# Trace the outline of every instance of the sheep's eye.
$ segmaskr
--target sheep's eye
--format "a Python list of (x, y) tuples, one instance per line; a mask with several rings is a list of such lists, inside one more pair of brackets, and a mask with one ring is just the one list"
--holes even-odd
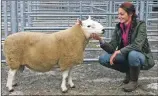
[(87, 27), (91, 27), (89, 24)]

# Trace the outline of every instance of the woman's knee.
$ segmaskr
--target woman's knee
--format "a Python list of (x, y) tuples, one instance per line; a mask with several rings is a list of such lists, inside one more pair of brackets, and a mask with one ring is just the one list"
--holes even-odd
[(136, 51), (131, 51), (130, 53), (129, 51), (128, 57), (129, 65), (132, 66), (138, 66), (142, 64), (144, 64), (145, 60), (145, 56), (140, 52)]
[(115, 57), (114, 64), (119, 64), (117, 63), (122, 64), (126, 63), (126, 59), (125, 58), (122, 54), (119, 54)]
[(100, 56), (99, 59), (99, 63), (104, 66), (106, 66), (110, 61), (110, 57), (111, 55), (106, 53), (106, 54)]
[(105, 58), (103, 57), (105, 56), (100, 56), (99, 59), (99, 63), (102, 65), (104, 65), (106, 62)]

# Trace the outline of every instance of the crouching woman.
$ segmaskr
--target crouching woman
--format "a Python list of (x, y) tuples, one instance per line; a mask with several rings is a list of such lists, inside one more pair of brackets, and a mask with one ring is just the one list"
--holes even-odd
[(91, 37), (97, 40), (99, 40), (100, 44), (100, 46), (104, 51), (105, 49), (105, 54), (101, 56), (100, 55), (99, 62), (100, 64), (106, 67), (114, 69), (121, 72), (126, 73), (125, 80), (124, 78), (123, 83), (125, 83), (125, 86), (123, 87), (124, 91), (129, 92), (130, 92), (136, 89), (138, 85), (138, 79), (140, 71), (141, 70), (147, 70), (151, 68), (155, 65), (151, 52), (148, 41), (147, 36), (146, 30), (146, 26), (145, 22), (141, 21), (136, 19), (135, 8), (133, 4), (128, 2), (124, 2), (126, 3), (121, 4), (118, 10), (118, 19), (120, 20), (118, 24), (117, 23), (113, 34), (109, 43), (105, 42), (96, 34), (92, 34)]

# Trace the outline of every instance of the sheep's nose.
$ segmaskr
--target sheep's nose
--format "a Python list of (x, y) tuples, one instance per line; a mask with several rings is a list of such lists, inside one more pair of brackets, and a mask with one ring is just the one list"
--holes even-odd
[(106, 33), (105, 32), (105, 29), (102, 29), (102, 34)]

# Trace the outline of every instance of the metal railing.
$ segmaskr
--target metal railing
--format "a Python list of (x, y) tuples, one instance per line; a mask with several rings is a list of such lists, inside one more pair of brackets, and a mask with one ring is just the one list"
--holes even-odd
[[(2, 0), (1, 6), (2, 10), (1, 23), (2, 41), (10, 34), (12, 34), (16, 32), (25, 31), (31, 31), (54, 32), (56, 31), (65, 29), (71, 26), (76, 22), (77, 18), (83, 19), (81, 20), (87, 19), (88, 15), (92, 15), (92, 19), (96, 20), (102, 24), (105, 28), (106, 30), (105, 34), (105, 38), (110, 38), (112, 33), (114, 29), (115, 24), (118, 22), (117, 17), (117, 12), (120, 4), (126, 1), (122, 0), (118, 0), (120, 1), (114, 0), (51, 0)], [(158, 3), (153, 0), (129, 0), (135, 5), (136, 9), (136, 12), (138, 16), (139, 19), (146, 21), (148, 36), (149, 36), (153, 39), (151, 36), (155, 36), (154, 37), (158, 36), (158, 11), (153, 11), (153, 8), (158, 7)]]
[[(2, 0), (2, 34), (3, 32), (2, 37), (4, 38), (8, 35), (19, 31), (23, 31), (27, 30), (32, 31), (30, 30), (34, 28), (36, 29), (40, 28), (42, 26), (44, 30), (49, 28), (50, 29), (54, 30), (54, 27), (58, 27), (62, 29), (63, 25), (66, 29), (66, 27), (72, 26), (77, 18), (84, 19), (86, 19), (88, 15), (92, 15), (93, 19), (97, 20), (104, 25), (106, 29), (111, 29), (117, 22), (117, 11), (120, 4), (125, 1), (119, 2), (112, 0), (113, 1), (104, 0), (87, 0), (83, 1), (83, 0), (79, 1), (73, 0), (60, 0), (44, 1), (40, 0), (34, 1), (17, 0), (13, 1), (8, 1)], [(158, 12), (156, 11), (152, 11), (153, 7), (157, 7), (158, 3), (156, 3), (153, 1), (146, 0), (148, 1), (132, 1), (136, 8), (136, 9), (139, 19), (146, 21), (146, 23), (148, 27), (148, 31), (158, 31), (157, 26), (158, 26), (157, 21), (158, 23)], [(111, 33), (108, 37), (110, 38)], [(44, 25), (47, 24), (47, 26)]]

